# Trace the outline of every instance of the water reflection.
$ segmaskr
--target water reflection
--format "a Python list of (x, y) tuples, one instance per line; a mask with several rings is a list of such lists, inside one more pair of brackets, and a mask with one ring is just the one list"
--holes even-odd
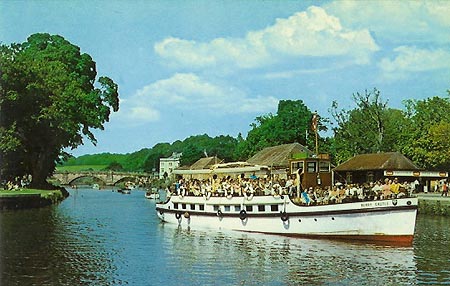
[(413, 248), (396, 248), (383, 246), (316, 240), (289, 238), (277, 236), (228, 232), (217, 233), (208, 231), (184, 230), (165, 224), (160, 229), (167, 237), (166, 241), (171, 245), (166, 245), (164, 252), (170, 262), (169, 268), (176, 270), (178, 278), (182, 280), (189, 279), (190, 285), (211, 285), (223, 280), (223, 285), (416, 285), (416, 268)]
[(413, 247), (397, 247), (319, 240), (311, 240), (268, 235), (240, 233), (231, 231), (191, 230), (181, 229), (174, 225), (160, 223), (155, 214), (155, 201), (144, 199), (144, 191), (133, 191), (131, 195), (123, 195), (112, 191), (71, 190), (71, 196), (58, 206), (34, 210), (0, 213), (1, 235), (0, 255), (1, 275), (0, 285), (423, 285), (450, 285), (449, 218), (429, 217), (419, 217)]

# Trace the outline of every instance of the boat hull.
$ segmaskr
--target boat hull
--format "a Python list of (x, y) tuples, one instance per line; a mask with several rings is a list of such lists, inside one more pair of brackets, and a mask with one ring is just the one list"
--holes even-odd
[(297, 206), (287, 196), (281, 197), (264, 196), (251, 198), (235, 197), (229, 199), (222, 197), (212, 197), (208, 199), (201, 197), (182, 197), (176, 196), (170, 198), (169, 202), (156, 204), (157, 214), (162, 221), (177, 224), (182, 227), (199, 228), (227, 229), (232, 230), (315, 238), (343, 239), (375, 241), (403, 244), (411, 244), (413, 240), (417, 210), (417, 198), (410, 198), (390, 200), (361, 202), (314, 206)]

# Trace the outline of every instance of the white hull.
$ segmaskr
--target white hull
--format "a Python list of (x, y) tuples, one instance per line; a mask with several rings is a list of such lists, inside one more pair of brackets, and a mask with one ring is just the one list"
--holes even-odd
[(189, 196), (172, 196), (167, 203), (160, 203), (156, 204), (157, 214), (162, 221), (177, 224), (183, 227), (225, 229), (250, 232), (256, 232), (294, 236), (340, 238), (390, 242), (411, 244), (413, 239), (417, 209), (418, 198), (405, 198), (392, 200), (372, 201), (312, 206), (299, 206), (291, 202), (288, 197), (256, 196), (250, 200), (244, 197), (213, 197), (209, 198)]

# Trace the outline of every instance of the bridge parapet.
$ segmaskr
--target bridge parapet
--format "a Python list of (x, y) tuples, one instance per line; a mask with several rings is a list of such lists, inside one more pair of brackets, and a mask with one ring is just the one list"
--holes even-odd
[(93, 177), (98, 179), (105, 183), (105, 185), (113, 186), (120, 181), (126, 178), (130, 178), (130, 180), (134, 180), (143, 179), (147, 180), (153, 177), (151, 173), (135, 172), (124, 172), (102, 171), (97, 172), (95, 171), (81, 171), (75, 172), (61, 171), (57, 171), (53, 174), (52, 178), (58, 180), (61, 184), (65, 185), (69, 185), (75, 180), (84, 177)]

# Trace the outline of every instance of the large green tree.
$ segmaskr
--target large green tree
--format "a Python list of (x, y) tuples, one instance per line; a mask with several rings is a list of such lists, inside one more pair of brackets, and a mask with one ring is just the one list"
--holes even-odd
[(11, 175), (32, 174), (32, 186), (42, 188), (49, 187), (45, 180), (54, 170), (56, 162), (66, 148), (75, 148), (83, 143), (84, 137), (96, 144), (92, 129), (103, 129), (105, 122), (109, 121), (110, 112), (119, 110), (118, 87), (109, 77), (97, 77), (96, 64), (88, 54), (80, 52), (80, 48), (60, 36), (41, 33), (32, 35), (22, 44), (0, 45), (0, 66), (1, 70), (0, 85), (0, 109), (1, 113), (0, 140), (0, 147), (2, 155), (2, 174)]
[[(250, 125), (252, 129), (249, 132), (245, 140), (239, 140), (236, 157), (237, 159), (245, 160), (264, 148), (277, 145), (298, 142), (311, 148), (314, 144), (308, 144), (307, 140), (308, 134), (312, 136), (311, 121), (313, 114), (303, 102), (302, 100), (280, 100), (278, 106), (276, 115), (269, 113), (269, 114), (256, 117), (255, 122)], [(323, 125), (319, 125), (319, 129), (323, 129)], [(308, 142), (313, 142), (313, 139)]]
[(450, 91), (448, 91), (448, 97), (434, 97), (423, 100), (409, 100), (405, 101), (406, 111), (408, 120), (406, 126), (402, 134), (402, 152), (420, 166), (427, 169), (445, 170), (450, 168)]
[(356, 155), (360, 154), (393, 151), (397, 151), (402, 147), (398, 145), (400, 135), (405, 125), (405, 114), (400, 110), (389, 108), (387, 101), (383, 101), (379, 90), (375, 89), (372, 91), (358, 92), (353, 95), (353, 100), (357, 107), (351, 110), (339, 109), (337, 102), (333, 102), (330, 112), (337, 124), (333, 129), (334, 133), (334, 149), (336, 153), (334, 155), (335, 163), (340, 163)]

